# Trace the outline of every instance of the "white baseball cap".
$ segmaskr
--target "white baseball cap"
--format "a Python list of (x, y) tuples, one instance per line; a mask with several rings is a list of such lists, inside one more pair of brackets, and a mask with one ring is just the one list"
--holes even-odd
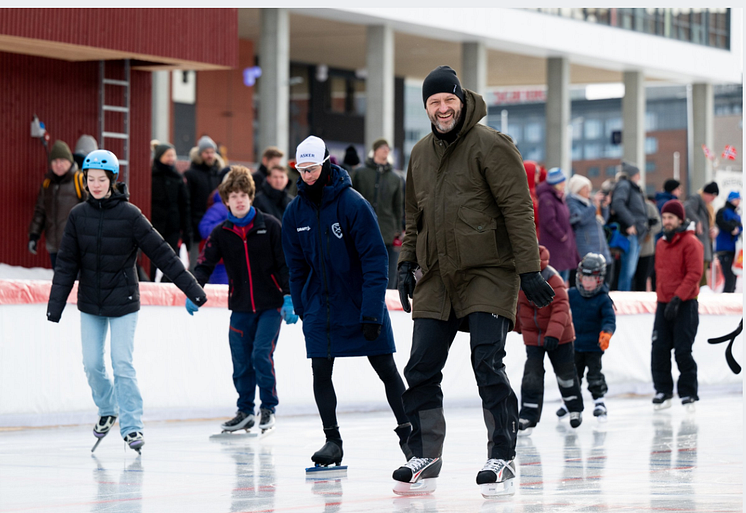
[(305, 163), (322, 164), (325, 160), (325, 155), (326, 147), (323, 140), (315, 136), (310, 136), (298, 145), (296, 152), (296, 164)]

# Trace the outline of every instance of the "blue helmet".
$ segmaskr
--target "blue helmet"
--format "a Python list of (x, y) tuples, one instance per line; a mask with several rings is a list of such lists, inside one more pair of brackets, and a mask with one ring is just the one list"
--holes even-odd
[(119, 163), (115, 154), (107, 150), (100, 149), (91, 152), (85, 157), (82, 168), (84, 171), (90, 169), (99, 169), (112, 172), (116, 181), (119, 171)]

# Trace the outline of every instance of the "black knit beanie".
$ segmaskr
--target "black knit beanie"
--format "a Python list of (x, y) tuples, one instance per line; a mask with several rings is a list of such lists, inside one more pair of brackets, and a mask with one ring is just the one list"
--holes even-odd
[(712, 182), (708, 184), (703, 188), (703, 192), (715, 195), (715, 196), (719, 195), (719, 188), (717, 183), (716, 182)]
[(163, 155), (165, 153), (170, 149), (175, 149), (173, 145), (167, 143), (165, 144), (160, 144), (155, 148), (154, 153), (154, 160), (156, 161), (160, 161), (160, 159)]
[(449, 66), (443, 66), (436, 67), (425, 79), (422, 88), (423, 98), (423, 102), (426, 106), (428, 98), (434, 94), (441, 93), (450, 93), (456, 95), (463, 103), (465, 100), (463, 90), (455, 71)]
[(669, 179), (664, 182), (664, 186), (663, 187), (665, 192), (670, 193), (680, 186), (680, 182), (678, 180), (674, 179)]

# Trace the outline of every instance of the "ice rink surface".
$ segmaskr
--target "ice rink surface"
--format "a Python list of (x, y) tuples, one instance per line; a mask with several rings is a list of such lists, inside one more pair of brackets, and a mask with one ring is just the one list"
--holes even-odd
[(124, 446), (116, 426), (92, 456), (92, 425), (0, 432), (0, 512), (201, 512), (594, 512), (598, 511), (743, 512), (743, 394), (703, 391), (695, 413), (686, 413), (676, 398), (671, 409), (654, 413), (649, 397), (608, 397), (609, 421), (601, 424), (593, 418), (587, 399), (583, 424), (576, 431), (554, 417), (558, 402), (546, 403), (542, 421), (529, 438), (518, 438), (516, 495), (508, 499), (484, 500), (474, 479), (486, 459), (486, 434), (480, 408), (445, 408), (448, 425), (443, 468), (434, 495), (407, 499), (392, 494), (391, 472), (404, 461), (393, 430), (394, 422), (391, 412), (352, 413), (339, 415), (348, 471), (346, 477), (308, 480), (303, 469), (311, 464), (310, 455), (324, 444), (319, 419), (315, 416), (279, 417), (276, 431), (261, 439), (210, 440), (210, 435), (217, 432), (219, 421), (150, 422), (144, 428), (146, 443), (141, 456)]

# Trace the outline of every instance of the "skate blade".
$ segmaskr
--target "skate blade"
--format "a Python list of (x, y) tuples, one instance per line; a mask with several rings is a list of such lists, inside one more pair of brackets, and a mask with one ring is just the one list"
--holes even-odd
[(515, 490), (514, 479), (510, 479), (506, 481), (498, 483), (488, 483), (480, 485), (480, 492), (485, 499), (492, 499), (507, 496), (511, 496), (515, 494)]
[(685, 411), (688, 413), (692, 413), (696, 412), (696, 407), (694, 403), (692, 403), (684, 405)]
[(436, 478), (426, 478), (414, 483), (406, 483), (397, 481), (393, 488), (393, 492), (398, 495), (407, 496), (427, 495), (434, 492), (436, 488)]
[(608, 419), (606, 414), (602, 415), (596, 416), (596, 418), (599, 423), (603, 423), (607, 422)]
[(91, 451), (92, 454), (96, 449), (103, 439), (103, 437), (99, 438), (98, 438), (96, 442), (92, 448)]
[(244, 430), (238, 430), (232, 431), (224, 430), (219, 433), (210, 435), (209, 439), (218, 441), (223, 440), (230, 440), (235, 441), (244, 440), (259, 439), (268, 436), (274, 432), (275, 428), (274, 427), (256, 432), (247, 431), (243, 433), (238, 432)]
[(306, 468), (305, 471), (307, 480), (323, 480), (346, 477), (348, 467), (345, 465), (337, 465), (329, 466), (315, 465), (315, 466)]
[(671, 407), (673, 402), (669, 399), (660, 404), (655, 404), (654, 407), (654, 411), (659, 411), (667, 409)]
[(523, 430), (519, 430), (517, 434), (518, 437), (527, 437), (531, 435), (533, 431), (534, 428), (532, 426), (531, 428), (527, 428)]

